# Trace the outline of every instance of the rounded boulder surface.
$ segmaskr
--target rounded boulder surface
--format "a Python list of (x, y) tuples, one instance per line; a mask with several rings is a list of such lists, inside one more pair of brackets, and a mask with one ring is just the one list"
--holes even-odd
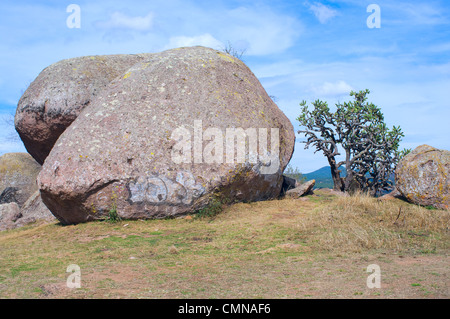
[(104, 218), (111, 212), (117, 212), (120, 217), (129, 219), (174, 217), (191, 213), (208, 206), (214, 199), (223, 202), (264, 200), (278, 197), (283, 183), (282, 173), (292, 155), (295, 141), (293, 126), (289, 120), (270, 98), (256, 77), (242, 61), (222, 52), (202, 47), (193, 47), (169, 50), (149, 56), (112, 82), (61, 136), (46, 160), (38, 180), (42, 200), (62, 223), (69, 224)]
[(433, 206), (440, 209), (448, 209), (450, 204), (450, 152), (446, 150), (440, 150), (427, 145), (421, 145), (403, 158), (399, 163), (396, 169), (396, 187), (401, 194), (409, 201), (416, 204), (424, 206)]
[(15, 127), (27, 150), (39, 164), (43, 163), (58, 138), (75, 119), (83, 109), (91, 103), (92, 99), (102, 91), (111, 81), (129, 68), (143, 59), (146, 55), (124, 55), (90, 56), (62, 60), (44, 69), (30, 85), (19, 100), (15, 117)]

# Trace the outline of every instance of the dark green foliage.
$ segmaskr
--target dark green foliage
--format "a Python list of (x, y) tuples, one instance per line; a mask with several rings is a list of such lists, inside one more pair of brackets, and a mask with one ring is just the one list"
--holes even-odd
[(113, 223), (115, 223), (121, 221), (121, 218), (118, 213), (117, 210), (116, 204), (114, 203), (108, 213), (108, 215), (106, 219), (106, 221)]
[(223, 211), (223, 209), (224, 203), (217, 197), (213, 197), (208, 204), (208, 205), (203, 208), (202, 208), (195, 212), (196, 217), (199, 218), (206, 218), (204, 217), (210, 218), (214, 217), (218, 214)]

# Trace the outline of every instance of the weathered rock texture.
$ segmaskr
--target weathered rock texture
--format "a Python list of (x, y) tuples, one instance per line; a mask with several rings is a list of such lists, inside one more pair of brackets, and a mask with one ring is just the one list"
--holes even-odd
[(16, 202), (12, 202), (5, 204), (0, 204), (0, 231), (22, 227), (37, 222), (43, 222), (47, 223), (57, 221), (54, 216), (41, 200), (39, 191), (36, 191), (24, 204), (20, 209)]
[(23, 206), (20, 211), (21, 215), (20, 219), (16, 221), (16, 226), (20, 227), (24, 225), (38, 221), (52, 222), (57, 220), (51, 212), (45, 205), (42, 201), (39, 191), (36, 191), (27, 201)]
[(38, 190), (36, 178), (40, 171), (41, 167), (28, 153), (8, 153), (0, 156), (0, 193), (3, 195), (1, 199), (2, 203), (17, 202), (20, 208), (25, 203), (32, 194)]
[(445, 150), (440, 150), (427, 145), (421, 145), (401, 160), (396, 169), (396, 187), (403, 196), (409, 201), (416, 204), (426, 206), (430, 205), (442, 209), (448, 209), (450, 204), (450, 152)]
[[(202, 47), (176, 49), (150, 55), (140, 63), (136, 64), (115, 80), (85, 109), (61, 136), (49, 155), (38, 178), (42, 199), (56, 217), (64, 224), (84, 222), (105, 217), (111, 209), (116, 209), (122, 218), (161, 218), (192, 213), (208, 204), (214, 196), (222, 200), (253, 201), (279, 197), (283, 180), (282, 173), (292, 155), (295, 139), (293, 125), (272, 101), (254, 75), (243, 62), (225, 53)], [(236, 160), (226, 163), (226, 130), (231, 128), (252, 128), (259, 133), (267, 131), (267, 139), (261, 138), (259, 145), (267, 144), (267, 151), (255, 153), (246, 149), (246, 162), (241, 164)], [(273, 174), (261, 174), (271, 163), (265, 160), (255, 161), (255, 156), (270, 152), (275, 155), (279, 151), (279, 165)], [(271, 128), (279, 129), (279, 147), (272, 149)], [(174, 160), (174, 154), (185, 155), (185, 160)], [(210, 161), (208, 154), (215, 155), (216, 162)], [(180, 145), (187, 148), (180, 153)]]
[(20, 209), (17, 203), (13, 202), (9, 203), (3, 204), (0, 204), (0, 231), (1, 231), (14, 228), (14, 223), (21, 217), (20, 213)]
[(129, 68), (143, 59), (146, 55), (125, 55), (91, 56), (68, 59), (56, 63), (44, 69), (30, 85), (19, 101), (15, 118), (15, 126), (27, 150), (35, 159), (38, 163), (42, 164), (56, 141), (61, 134), (75, 119), (84, 108), (91, 103), (92, 99), (102, 91), (111, 81)]
[(8, 203), (15, 202), (17, 203), (17, 199), (16, 196), (19, 191), (19, 189), (15, 187), (6, 187), (2, 192), (0, 195), (0, 204), (4, 204)]

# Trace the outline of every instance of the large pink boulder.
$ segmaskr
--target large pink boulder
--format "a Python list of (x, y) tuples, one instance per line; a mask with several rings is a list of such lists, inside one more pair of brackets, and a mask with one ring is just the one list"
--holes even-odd
[(38, 179), (42, 200), (63, 224), (76, 223), (105, 218), (111, 210), (121, 217), (131, 219), (172, 217), (194, 212), (207, 206), (212, 200), (227, 201), (255, 201), (279, 197), (282, 184), (282, 173), (292, 156), (295, 140), (293, 126), (289, 120), (270, 98), (256, 77), (242, 61), (222, 52), (202, 47), (193, 47), (170, 50), (150, 55), (117, 78), (92, 101), (60, 137), (47, 158)]

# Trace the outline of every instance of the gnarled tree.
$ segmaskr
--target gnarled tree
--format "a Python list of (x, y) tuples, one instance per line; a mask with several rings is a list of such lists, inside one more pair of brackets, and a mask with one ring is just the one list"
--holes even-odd
[[(354, 101), (336, 104), (336, 111), (332, 112), (326, 102), (318, 100), (312, 103), (314, 110), (309, 110), (304, 100), (301, 104), (303, 112), (297, 119), (305, 129), (297, 132), (307, 137), (305, 148), (312, 146), (316, 147), (316, 152), (321, 151), (326, 156), (330, 166), (335, 190), (346, 191), (356, 188), (368, 192), (373, 196), (384, 190), (391, 190), (394, 184), (390, 179), (400, 158), (408, 151), (398, 151), (400, 140), (404, 136), (400, 128), (395, 126), (390, 131), (384, 122), (384, 117), (380, 109), (372, 103), (367, 103), (367, 95), (371, 92), (367, 90), (357, 92), (351, 91), (349, 95), (354, 97)], [(341, 177), (339, 168), (345, 165), (347, 176)], [(336, 160), (339, 155), (346, 157), (341, 161)], [(340, 147), (344, 151), (341, 154)]]

